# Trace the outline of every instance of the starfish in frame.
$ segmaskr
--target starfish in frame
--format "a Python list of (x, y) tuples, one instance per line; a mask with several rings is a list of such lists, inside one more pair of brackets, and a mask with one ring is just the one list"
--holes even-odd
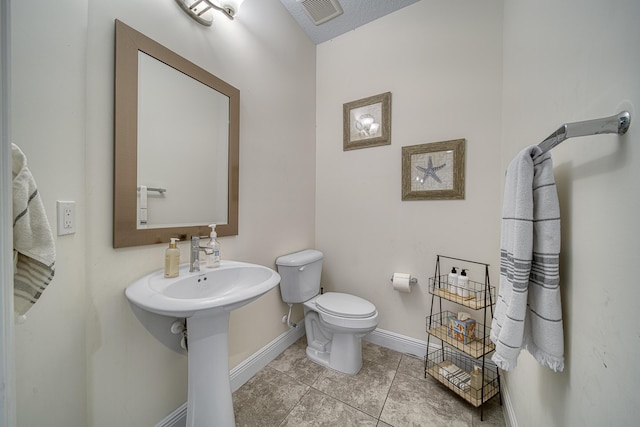
[(416, 166), (419, 172), (423, 174), (422, 177), (416, 177), (416, 180), (423, 184), (428, 177), (432, 178), (438, 183), (442, 183), (441, 179), (440, 179), (436, 173), (438, 171), (446, 166), (446, 163), (434, 167), (433, 164), (432, 158), (433, 157), (429, 156), (427, 166), (426, 168), (420, 166)]

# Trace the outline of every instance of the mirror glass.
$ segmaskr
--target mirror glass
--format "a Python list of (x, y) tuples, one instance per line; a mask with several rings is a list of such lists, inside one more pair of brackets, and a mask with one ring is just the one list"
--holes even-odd
[(239, 108), (239, 91), (211, 74), (119, 21), (116, 21), (115, 137), (114, 192), (114, 247), (122, 247), (167, 242), (171, 236), (186, 240), (195, 235), (209, 235), (208, 224), (214, 223), (219, 236), (237, 235)]
[[(138, 74), (138, 151), (137, 173), (138, 195), (138, 229), (176, 226), (227, 223), (228, 180), (229, 98), (213, 89), (144, 53), (139, 51)], [(140, 191), (145, 186), (147, 191)], [(184, 209), (190, 206), (194, 209)]]

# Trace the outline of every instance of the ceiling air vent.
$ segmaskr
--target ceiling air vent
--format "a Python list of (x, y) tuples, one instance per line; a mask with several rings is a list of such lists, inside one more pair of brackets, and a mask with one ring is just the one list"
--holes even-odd
[(320, 25), (342, 14), (343, 12), (342, 8), (337, 0), (297, 0), (302, 6), (315, 25)]

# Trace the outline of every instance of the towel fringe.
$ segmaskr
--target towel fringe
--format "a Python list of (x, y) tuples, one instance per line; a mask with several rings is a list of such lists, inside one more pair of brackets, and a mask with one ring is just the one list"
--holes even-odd
[(562, 372), (564, 368), (564, 357), (559, 357), (551, 355), (541, 349), (531, 342), (526, 343), (526, 349), (530, 352), (537, 362), (543, 366), (547, 367), (555, 372)]
[(505, 358), (499, 354), (498, 353), (494, 353), (491, 359), (495, 363), (497, 367), (505, 371), (510, 371), (514, 369), (517, 365), (517, 358), (515, 359), (509, 359)]

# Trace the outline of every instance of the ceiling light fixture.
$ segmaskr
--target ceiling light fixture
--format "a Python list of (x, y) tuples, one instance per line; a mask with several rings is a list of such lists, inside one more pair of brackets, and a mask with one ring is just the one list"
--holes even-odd
[(217, 10), (223, 12), (229, 19), (233, 20), (237, 12), (244, 0), (175, 0), (186, 13), (199, 23), (206, 26), (210, 26), (213, 21), (213, 10)]

